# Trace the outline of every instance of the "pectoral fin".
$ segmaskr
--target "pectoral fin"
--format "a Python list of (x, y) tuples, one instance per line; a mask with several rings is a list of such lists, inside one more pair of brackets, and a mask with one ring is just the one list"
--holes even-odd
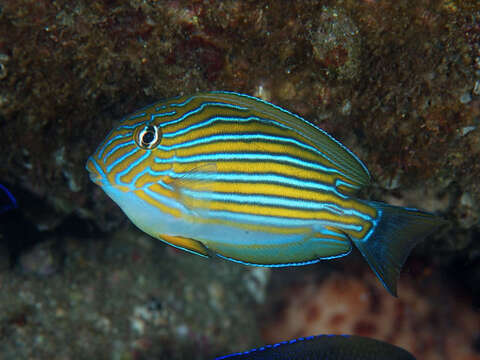
[[(191, 168), (180, 168), (175, 170), (175, 172), (184, 174), (177, 178), (171, 179), (170, 184), (173, 188), (179, 202), (180, 202), (195, 214), (197, 209), (203, 208), (208, 208), (208, 201), (206, 201), (200, 197), (195, 196), (195, 194), (200, 194), (206, 192), (214, 192), (214, 176), (217, 171), (217, 167), (215, 163), (207, 163)], [(184, 165), (175, 165), (179, 167)]]
[(158, 238), (163, 241), (177, 248), (199, 255), (204, 257), (208, 257), (208, 251), (206, 247), (199, 241), (188, 238), (176, 236), (164, 235), (159, 235)]

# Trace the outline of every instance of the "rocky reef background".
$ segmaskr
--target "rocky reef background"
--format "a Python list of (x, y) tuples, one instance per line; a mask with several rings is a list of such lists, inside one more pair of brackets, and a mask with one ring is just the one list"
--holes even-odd
[[(480, 360), (480, 57), (480, 6), (476, 0), (377, 1), (373, 0), (317, 1), (77, 1), (7, 0), (0, 3), (0, 183), (8, 187), (18, 201), (19, 208), (0, 215), (0, 359), (36, 358), (77, 359), (204, 359), (273, 341), (314, 333), (347, 332), (376, 337), (405, 347), (422, 359)], [(206, 90), (229, 90), (255, 95), (296, 112), (341, 140), (367, 164), (375, 181), (361, 196), (436, 212), (450, 221), (450, 225), (418, 246), (404, 268), (397, 301), (381, 290), (358, 253), (343, 259), (304, 268), (270, 270), (245, 267), (219, 260), (206, 260), (168, 248), (135, 229), (111, 200), (89, 180), (83, 164), (118, 118), (159, 99)]]

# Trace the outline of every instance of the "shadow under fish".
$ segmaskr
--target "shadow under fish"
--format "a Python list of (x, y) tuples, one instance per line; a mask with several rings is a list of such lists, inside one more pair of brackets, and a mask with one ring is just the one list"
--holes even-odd
[(98, 185), (116, 202), (135, 225), (148, 234), (173, 246), (206, 257), (213, 254), (229, 260), (249, 265), (274, 267), (304, 265), (348, 255), (355, 245), (388, 291), (396, 297), (399, 272), (412, 248), (444, 222), (441, 218), (423, 211), (359, 199), (354, 195), (372, 181), (368, 170), (356, 155), (327, 133), (285, 109), (249, 95), (218, 91), (179, 97), (158, 102), (127, 116), (112, 130), (88, 160), (86, 166), (92, 181)]
[(17, 208), (18, 207), (17, 202), (15, 198), (12, 194), (4, 185), (0, 184), (0, 214), (2, 214), (6, 212)]
[(415, 360), (414, 356), (402, 348), (374, 339), (352, 335), (318, 335), (283, 342), (272, 345), (267, 345), (260, 348), (219, 357), (214, 360), (241, 360), (329, 360)]

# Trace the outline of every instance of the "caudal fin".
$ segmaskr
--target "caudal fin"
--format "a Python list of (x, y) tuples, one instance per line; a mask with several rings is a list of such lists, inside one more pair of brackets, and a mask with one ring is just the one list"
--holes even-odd
[(369, 205), (375, 207), (379, 215), (373, 232), (369, 233), (364, 239), (351, 239), (360, 251), (372, 269), (381, 281), (386, 289), (394, 296), (397, 296), (397, 281), (402, 267), (412, 249), (422, 240), (437, 228), (447, 222), (442, 219), (432, 214), (413, 209), (392, 206), (387, 204), (375, 202), (369, 202)]

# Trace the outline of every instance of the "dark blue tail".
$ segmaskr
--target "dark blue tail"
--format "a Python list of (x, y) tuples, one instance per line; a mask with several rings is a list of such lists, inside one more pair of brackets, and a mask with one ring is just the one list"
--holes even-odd
[(440, 226), (446, 222), (446, 221), (432, 214), (415, 209), (392, 206), (384, 203), (372, 202), (368, 202), (369, 205), (374, 207), (378, 213), (377, 223), (373, 232), (368, 234), (364, 239), (352, 239), (372, 269), (388, 291), (393, 295), (397, 297), (397, 281), (402, 267), (412, 249), (422, 240)]

